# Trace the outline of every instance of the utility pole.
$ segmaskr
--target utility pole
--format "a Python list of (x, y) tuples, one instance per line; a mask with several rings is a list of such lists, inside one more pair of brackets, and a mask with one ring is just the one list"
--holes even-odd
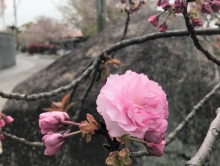
[(0, 0), (0, 17), (2, 18), (1, 22), (2, 20), (2, 30), (6, 29), (5, 28), (5, 23), (4, 16), (5, 4), (4, 0)]
[(97, 6), (97, 29), (98, 33), (99, 33), (105, 29), (106, 25), (106, 0), (96, 0)]
[(16, 50), (18, 46), (18, 34), (17, 21), (17, 11), (16, 0), (13, 0), (14, 14), (14, 22), (15, 32), (14, 32), (16, 44)]

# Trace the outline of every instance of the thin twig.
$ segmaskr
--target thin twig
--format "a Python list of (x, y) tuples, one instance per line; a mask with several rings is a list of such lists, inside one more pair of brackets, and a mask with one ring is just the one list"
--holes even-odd
[(183, 15), (185, 19), (185, 23), (188, 30), (193, 41), (196, 48), (203, 53), (204, 53), (204, 54), (207, 58), (207, 59), (211, 61), (219, 66), (220, 66), (220, 58), (218, 58), (213, 55), (200, 44), (199, 40), (196, 35), (196, 30), (195, 32), (194, 28), (190, 22), (189, 16), (188, 16), (187, 12), (187, 8), (185, 8), (183, 14)]
[(125, 36), (126, 36), (129, 24), (130, 20), (130, 12), (126, 10), (127, 18), (125, 24), (123, 35), (121, 39), (121, 41), (124, 40)]
[(16, 136), (3, 131), (0, 131), (0, 133), (4, 135), (5, 136), (18, 141), (25, 144), (32, 146), (37, 146), (41, 147), (45, 145), (41, 142), (32, 142), (25, 140), (27, 139), (21, 138)]
[(217, 116), (216, 117), (212, 122), (205, 138), (201, 146), (193, 158), (190, 159), (186, 164), (186, 166), (203, 166), (205, 162), (209, 161), (211, 156), (211, 151), (212, 153), (213, 146), (216, 140), (218, 139), (220, 131), (220, 109), (219, 107), (216, 111)]
[[(63, 86), (57, 89), (53, 90), (49, 92), (45, 92), (37, 94), (31, 94), (31, 95), (15, 93), (5, 93), (1, 91), (0, 92), (0, 96), (3, 98), (31, 101), (29, 100), (37, 100), (54, 96), (62, 92), (65, 92), (71, 89), (72, 89), (79, 83), (86, 78), (91, 71), (98, 65), (104, 53), (110, 54), (115, 51), (131, 45), (133, 45), (143, 43), (147, 41), (153, 40), (161, 38), (168, 38), (173, 37), (188, 36), (189, 34), (190, 33), (186, 30), (171, 30), (173, 31), (168, 31), (165, 33), (153, 33), (139, 37), (132, 38), (130, 39), (124, 40), (115, 44), (102, 52), (98, 56), (93, 62), (91, 66), (86, 69), (82, 74), (81, 76), (74, 80), (69, 84), (65, 86)], [(203, 30), (197, 30), (197, 35), (213, 35), (220, 34), (220, 29), (207, 29)]]
[(90, 91), (93, 86), (97, 76), (98, 72), (98, 66), (94, 72), (94, 75), (90, 83), (90, 84), (87, 89), (83, 96), (81, 103), (81, 107), (83, 105)]
[(188, 123), (195, 115), (198, 110), (203, 106), (205, 102), (209, 100), (211, 96), (215, 94), (220, 87), (220, 83), (218, 83), (210, 92), (199, 101), (199, 103), (194, 106), (192, 110), (182, 122), (169, 134), (165, 141), (166, 141), (166, 146), (170, 144), (176, 137), (178, 134)]
[(76, 84), (74, 88), (73, 88), (71, 93), (70, 96), (68, 103), (70, 104), (71, 103), (77, 88), (79, 83), (77, 84)]
[(144, 150), (142, 151), (134, 152), (130, 152), (129, 155), (131, 157), (138, 157), (147, 156), (151, 156), (151, 155), (148, 151)]
[[(130, 13), (127, 9), (126, 11), (127, 17), (125, 24), (123, 35), (120, 40), (120, 41), (124, 40), (125, 36), (126, 36), (129, 24), (130, 20)], [(112, 53), (111, 57), (113, 58), (115, 54), (117, 51), (116, 51)]]

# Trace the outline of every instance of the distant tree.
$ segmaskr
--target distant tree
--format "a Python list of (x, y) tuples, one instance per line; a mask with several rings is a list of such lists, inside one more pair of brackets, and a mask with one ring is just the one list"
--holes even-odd
[[(68, 2), (64, 4), (58, 6), (59, 11), (61, 12), (63, 16), (66, 23), (75, 28), (76, 28), (80, 29), (83, 33), (84, 35), (88, 36), (92, 36), (96, 35), (97, 31), (96, 22), (97, 13), (96, 12), (96, 0), (68, 0)], [(125, 13), (120, 13), (120, 9), (121, 5), (120, 1), (117, 1), (120, 3), (116, 4), (115, 1), (110, 0), (106, 0), (106, 27), (108, 27), (116, 24), (120, 22), (120, 21), (124, 21), (124, 19), (126, 15)], [(144, 4), (143, 8), (150, 9), (150, 7), (155, 6), (150, 3), (145, 5)], [(143, 12), (144, 10), (140, 11), (137, 12)], [(156, 1), (154, 0), (148, 0), (151, 1)]]
[(59, 22), (56, 19), (48, 17), (43, 16), (39, 16), (41, 17), (38, 17), (35, 23), (29, 22), (31, 23), (24, 24), (21, 28), (23, 31), (21, 35), (19, 36), (27, 43), (48, 43), (57, 40), (59, 40), (60, 37), (62, 37), (63, 33), (70, 29), (66, 26), (66, 25)]

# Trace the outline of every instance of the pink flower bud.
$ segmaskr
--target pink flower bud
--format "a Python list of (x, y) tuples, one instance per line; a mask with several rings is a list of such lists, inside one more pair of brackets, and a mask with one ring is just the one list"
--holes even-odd
[(160, 25), (158, 30), (161, 32), (166, 32), (166, 31), (168, 27), (165, 21), (164, 23)]
[(168, 124), (166, 120), (164, 118), (161, 122), (160, 120), (159, 126), (158, 124), (154, 129), (150, 130), (149, 129), (146, 133), (145, 131), (144, 139), (148, 142), (152, 142), (156, 144), (162, 143), (161, 142), (165, 137), (165, 131), (167, 130)]
[(216, 13), (218, 13), (220, 9), (220, 2), (218, 0), (214, 0), (211, 5), (212, 10)]
[(0, 134), (0, 140), (1, 142), (4, 138), (4, 135)]
[(150, 143), (146, 143), (147, 147), (147, 151), (153, 155), (159, 157), (161, 157), (163, 155), (164, 149), (166, 143), (167, 142), (163, 141), (159, 144)]
[(55, 112), (48, 112), (40, 114), (39, 119), (39, 125), (41, 129), (41, 133), (44, 134), (45, 134), (51, 131), (56, 132), (60, 130), (62, 128), (66, 128), (67, 126), (60, 123), (62, 121), (68, 121), (69, 119), (69, 117), (67, 113), (63, 112), (53, 111)]
[(206, 2), (202, 4), (201, 11), (202, 13), (211, 14), (212, 14), (212, 10), (211, 6), (209, 2)]
[(42, 139), (43, 142), (46, 147), (45, 151), (44, 152), (45, 155), (49, 155), (49, 156), (54, 154), (61, 149), (64, 142), (64, 136), (62, 134), (58, 133), (49, 132), (48, 134), (47, 132), (47, 136), (46, 134)]
[(159, 16), (155, 15), (151, 16), (148, 20), (148, 22), (150, 22), (154, 27), (158, 26), (159, 20)]
[(5, 121), (6, 119), (6, 123), (11, 123), (15, 120), (10, 116), (6, 116)]
[(170, 6), (171, 8), (171, 5), (168, 0), (164, 0), (164, 1), (161, 5), (161, 7), (165, 10), (167, 10)]
[(2, 119), (0, 119), (0, 127), (4, 127), (5, 125), (5, 121)]
[(192, 22), (193, 27), (200, 26), (204, 25), (203, 24), (201, 20), (198, 19), (200, 18), (194, 18), (193, 17)]

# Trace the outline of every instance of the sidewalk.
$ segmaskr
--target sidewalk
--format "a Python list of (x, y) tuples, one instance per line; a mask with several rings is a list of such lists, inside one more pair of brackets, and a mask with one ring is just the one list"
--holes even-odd
[[(0, 90), (4, 92), (10, 93), (16, 85), (20, 83), (29, 77), (43, 69), (56, 60), (59, 56), (39, 56), (41, 55), (28, 56), (23, 54), (21, 55), (17, 55), (16, 58), (16, 65), (6, 69), (0, 70)], [(0, 96), (0, 111), (2, 110), (4, 105), (6, 101), (6, 99), (2, 99)]]

